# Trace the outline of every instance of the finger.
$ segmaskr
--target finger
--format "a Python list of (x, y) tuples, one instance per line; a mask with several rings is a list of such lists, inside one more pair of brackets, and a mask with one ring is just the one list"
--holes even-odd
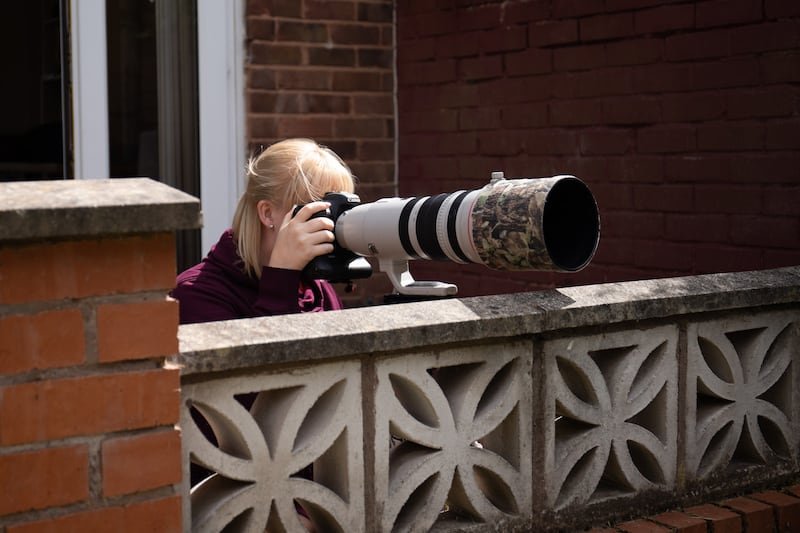
[(326, 202), (318, 201), (306, 204), (298, 211), (295, 217), (298, 221), (304, 222), (308, 220), (316, 213), (324, 210), (330, 207), (330, 203)]
[(324, 230), (333, 231), (335, 227), (334, 222), (330, 218), (326, 217), (319, 217), (317, 218), (313, 218), (309, 220), (305, 223), (307, 231), (312, 232), (316, 232)]

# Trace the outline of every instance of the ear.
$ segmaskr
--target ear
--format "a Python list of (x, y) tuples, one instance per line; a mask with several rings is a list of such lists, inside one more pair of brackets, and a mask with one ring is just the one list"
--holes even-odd
[(261, 200), (256, 203), (256, 208), (260, 222), (265, 226), (269, 227), (270, 226), (275, 225), (275, 221), (273, 219), (273, 206), (270, 201), (266, 200)]

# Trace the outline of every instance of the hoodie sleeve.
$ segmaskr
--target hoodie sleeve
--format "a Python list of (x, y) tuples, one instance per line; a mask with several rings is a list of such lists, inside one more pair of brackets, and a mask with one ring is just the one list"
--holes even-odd
[(301, 271), (263, 266), (259, 286), (259, 293), (253, 309), (260, 315), (276, 315), (296, 313), (300, 312), (298, 294), (301, 278)]

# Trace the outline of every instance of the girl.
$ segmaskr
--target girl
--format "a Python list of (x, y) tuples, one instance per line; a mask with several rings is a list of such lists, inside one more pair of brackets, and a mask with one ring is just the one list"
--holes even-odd
[[(291, 313), (341, 309), (341, 301), (327, 281), (301, 279), (301, 270), (313, 257), (333, 252), (334, 223), (326, 217), (310, 218), (313, 214), (327, 208), (329, 204), (319, 201), (327, 192), (354, 192), (354, 179), (347, 165), (331, 150), (308, 139), (289, 139), (274, 144), (249, 162), (246, 190), (239, 200), (231, 228), (225, 232), (203, 261), (180, 274), (171, 295), (180, 302), (180, 323), (192, 323)], [(291, 212), (296, 204), (305, 204), (294, 217)]]

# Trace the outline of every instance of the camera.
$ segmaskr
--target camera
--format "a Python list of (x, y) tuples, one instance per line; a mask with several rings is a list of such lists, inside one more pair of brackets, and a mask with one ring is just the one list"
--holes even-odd
[(378, 261), (380, 270), (387, 274), (398, 294), (416, 296), (447, 296), (457, 293), (456, 285), (435, 281), (415, 281), (408, 270), (408, 259), (447, 260), (459, 263), (478, 263), (498, 270), (544, 270), (570, 272), (579, 271), (589, 263), (599, 243), (600, 221), (596, 201), (586, 184), (575, 176), (561, 175), (551, 177), (505, 179), (503, 172), (493, 172), (489, 184), (479, 189), (412, 198), (386, 198), (362, 205), (357, 195), (345, 193), (328, 193), (324, 198), (332, 206), (316, 216), (327, 216), (335, 222), (334, 253), (315, 258), (306, 268), (306, 274), (313, 278), (338, 282), (367, 277), (373, 272), (365, 257), (375, 257)]

